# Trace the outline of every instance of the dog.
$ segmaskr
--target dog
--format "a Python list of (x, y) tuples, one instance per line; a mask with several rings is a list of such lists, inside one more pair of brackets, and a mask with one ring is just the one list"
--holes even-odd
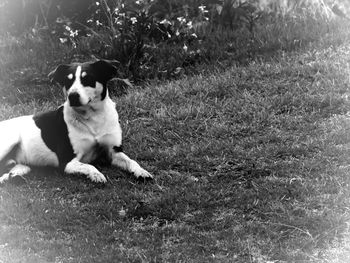
[(95, 183), (106, 183), (106, 177), (92, 164), (102, 159), (104, 162), (120, 168), (132, 174), (137, 178), (152, 179), (153, 175), (144, 169), (135, 161), (131, 159), (123, 152), (122, 143), (122, 132), (119, 121), (119, 117), (114, 103), (109, 96), (107, 82), (117, 74), (117, 68), (109, 62), (104, 60), (99, 60), (94, 62), (76, 63), (59, 65), (56, 69), (49, 73), (50, 80), (62, 87), (66, 99), (63, 105), (55, 110), (35, 115), (22, 116), (0, 122), (0, 159), (2, 163), (11, 163), (13, 167), (0, 177), (0, 184), (11, 178), (28, 174), (31, 170), (30, 166), (53, 166), (70, 175), (79, 174), (85, 176)]

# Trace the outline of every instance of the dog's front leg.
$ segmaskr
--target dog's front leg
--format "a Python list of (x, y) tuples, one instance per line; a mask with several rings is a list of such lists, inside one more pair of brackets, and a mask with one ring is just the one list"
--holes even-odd
[(74, 159), (67, 163), (64, 169), (64, 172), (68, 174), (79, 174), (87, 176), (91, 181), (95, 182), (104, 183), (107, 181), (104, 175), (100, 172), (92, 165), (80, 162), (79, 159), (75, 158)]
[(152, 179), (154, 176), (140, 166), (137, 162), (131, 159), (125, 154), (122, 152), (114, 152), (112, 156), (112, 165), (120, 168), (131, 173), (137, 178)]

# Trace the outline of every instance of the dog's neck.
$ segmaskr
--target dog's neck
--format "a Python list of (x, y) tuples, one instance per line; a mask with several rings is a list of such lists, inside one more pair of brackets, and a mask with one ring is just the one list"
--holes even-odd
[(94, 117), (94, 118), (105, 112), (113, 102), (107, 94), (105, 98), (103, 100), (96, 102), (89, 103), (89, 104), (84, 106), (78, 107), (74, 107), (70, 106), (68, 101), (64, 102), (64, 107), (70, 112), (71, 116), (78, 120), (89, 120)]
[(91, 135), (95, 136), (99, 134), (102, 127), (106, 126), (106, 120), (111, 117), (111, 111), (113, 115), (113, 119), (118, 120), (118, 116), (115, 110), (115, 103), (111, 100), (109, 96), (106, 96), (104, 100), (99, 102), (98, 106), (94, 105), (83, 107), (78, 107), (80, 108), (70, 106), (68, 100), (64, 104), (64, 117), (66, 122), (70, 124), (70, 127), (75, 127), (75, 129), (82, 129), (87, 130)]

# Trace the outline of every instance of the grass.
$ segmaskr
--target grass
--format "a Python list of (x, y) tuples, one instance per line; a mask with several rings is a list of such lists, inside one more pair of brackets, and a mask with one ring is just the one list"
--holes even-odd
[[(328, 48), (310, 48), (300, 52), (289, 53), (264, 61), (253, 61), (247, 65), (232, 67), (225, 70), (184, 78), (159, 85), (132, 89), (124, 96), (115, 98), (123, 127), (125, 151), (155, 175), (154, 183), (139, 183), (129, 175), (117, 169), (105, 167), (99, 168), (109, 179), (105, 186), (93, 184), (83, 177), (70, 177), (53, 170), (36, 169), (22, 181), (7, 184), (0, 186), (0, 262), (350, 262), (349, 234), (350, 204), (349, 175), (350, 134), (349, 109), (349, 65), (350, 47), (346, 43)], [(63, 100), (59, 89), (44, 83), (33, 83), (13, 88), (1, 88), (0, 119), (56, 108)], [(50, 70), (41, 70), (42, 77)]]

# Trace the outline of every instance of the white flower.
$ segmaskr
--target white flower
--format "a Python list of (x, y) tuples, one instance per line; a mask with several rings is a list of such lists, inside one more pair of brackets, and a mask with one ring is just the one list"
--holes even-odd
[(74, 37), (78, 35), (78, 30), (73, 31), (72, 29), (70, 32), (70, 37)]
[(126, 215), (126, 210), (123, 208), (121, 208), (121, 209), (118, 213), (120, 217), (125, 217)]
[(208, 13), (208, 10), (206, 10), (206, 6), (204, 5), (202, 5), (198, 7), (202, 13)]
[(183, 48), (186, 53), (188, 49), (188, 48), (186, 44), (184, 44)]
[(172, 24), (169, 20), (165, 19), (164, 19), (158, 23), (163, 24), (171, 25)]
[(186, 23), (186, 19), (183, 17), (178, 17), (177, 20), (181, 23)]

